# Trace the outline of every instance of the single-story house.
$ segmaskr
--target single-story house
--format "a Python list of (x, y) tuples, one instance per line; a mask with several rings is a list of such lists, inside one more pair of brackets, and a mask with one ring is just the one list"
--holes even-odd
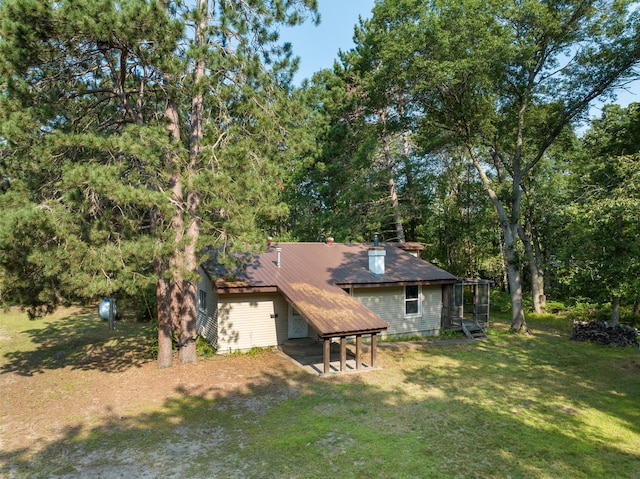
[(378, 337), (402, 336), (407, 337), (438, 335), (445, 323), (443, 314), (450, 316), (451, 290), (459, 278), (430, 263), (419, 258), (420, 245), (414, 243), (352, 244), (329, 241), (322, 243), (269, 242), (264, 254), (248, 255), (236, 270), (222, 267), (213, 260), (202, 265), (199, 270), (197, 331), (222, 353), (261, 347), (278, 346), (293, 338), (311, 338), (324, 341), (325, 367), (331, 340), (340, 340), (343, 348), (347, 338), (355, 339), (358, 362), (362, 337), (371, 340), (371, 363), (375, 363), (375, 351)]

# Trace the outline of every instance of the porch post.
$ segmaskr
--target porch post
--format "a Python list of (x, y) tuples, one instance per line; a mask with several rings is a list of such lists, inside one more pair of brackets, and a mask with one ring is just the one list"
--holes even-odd
[(473, 286), (473, 317), (476, 322), (478, 319), (478, 311), (477, 307), (479, 302), (479, 294), (478, 296), (479, 291), (477, 282)]
[(331, 343), (331, 338), (324, 338), (323, 347), (324, 372), (324, 374), (328, 374), (330, 371), (330, 355), (331, 351), (330, 347)]
[(356, 335), (356, 368), (357, 370), (361, 369), (362, 355), (362, 335)]
[(377, 333), (372, 333), (371, 338), (371, 367), (374, 368), (376, 364), (377, 348)]
[(346, 336), (345, 338), (344, 336), (340, 338), (340, 371), (342, 372), (346, 370)]

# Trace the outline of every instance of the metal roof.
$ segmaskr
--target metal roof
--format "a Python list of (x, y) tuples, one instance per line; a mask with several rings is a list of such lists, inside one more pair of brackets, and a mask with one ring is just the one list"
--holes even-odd
[[(387, 328), (388, 324), (342, 289), (348, 287), (370, 287), (415, 284), (442, 284), (455, 282), (457, 277), (405, 251), (397, 244), (381, 244), (386, 252), (384, 274), (376, 275), (369, 270), (368, 250), (372, 248), (372, 244), (322, 243), (277, 243), (269, 246), (264, 253), (246, 258), (243, 268), (226, 275), (219, 270), (213, 271), (218, 291), (222, 293), (237, 293), (253, 291), (280, 291), (321, 337), (328, 337), (379, 332)], [(278, 266), (278, 249), (281, 262)]]

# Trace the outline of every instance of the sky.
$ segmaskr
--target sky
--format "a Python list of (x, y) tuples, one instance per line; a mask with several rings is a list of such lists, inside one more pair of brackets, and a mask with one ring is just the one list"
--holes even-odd
[[(338, 50), (347, 51), (353, 47), (353, 36), (354, 28), (358, 21), (358, 17), (369, 18), (376, 0), (318, 0), (318, 6), (321, 17), (321, 25), (315, 26), (309, 21), (302, 25), (284, 30), (280, 32), (282, 41), (287, 41), (292, 43), (294, 55), (300, 56), (300, 68), (293, 80), (299, 85), (303, 79), (310, 79), (313, 73), (325, 68), (332, 68), (334, 62), (338, 57)], [(640, 81), (636, 81), (625, 91), (619, 91), (616, 103), (625, 106), (632, 102), (640, 102)], [(601, 104), (596, 102), (589, 113), (591, 118), (601, 116)]]
[(318, 7), (321, 17), (321, 23), (315, 27), (312, 22), (308, 21), (304, 24), (293, 28), (289, 28), (280, 32), (281, 40), (292, 43), (294, 55), (300, 57), (300, 67), (295, 77), (295, 81), (298, 85), (304, 79), (310, 79), (313, 73), (325, 68), (332, 68), (334, 62), (338, 57), (338, 50), (347, 51), (353, 47), (353, 32), (359, 16), (366, 18), (370, 17), (375, 0), (318, 0)]

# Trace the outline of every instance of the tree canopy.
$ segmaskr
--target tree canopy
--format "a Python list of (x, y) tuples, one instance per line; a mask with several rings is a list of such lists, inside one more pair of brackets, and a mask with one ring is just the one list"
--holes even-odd
[(150, 283), (157, 286), (161, 354), (158, 365), (167, 367), (171, 361), (171, 335), (177, 334), (182, 362), (195, 361), (195, 277), (204, 246), (254, 243), (259, 222), (284, 212), (276, 200), (279, 180), (295, 130), (289, 83), (295, 63), (289, 46), (278, 43), (277, 25), (296, 25), (315, 12), (315, 0), (286, 0), (199, 2), (144, 0), (44, 0), (6, 0), (0, 7), (0, 69), (4, 93), (0, 98), (0, 137), (3, 187), (0, 203), (7, 213), (0, 222), (2, 296), (16, 299), (35, 315), (73, 298), (93, 298), (118, 292), (131, 292)]
[[(269, 234), (300, 240), (318, 240), (330, 235), (341, 241), (368, 240), (378, 231), (384, 240), (422, 242), (426, 256), (460, 276), (488, 276), (507, 287), (512, 297), (512, 330), (527, 331), (523, 310), (525, 280), (529, 281), (534, 310), (541, 311), (550, 281), (612, 303), (638, 295), (636, 175), (640, 142), (637, 107), (608, 107), (581, 139), (576, 133), (594, 100), (611, 101), (617, 90), (636, 78), (640, 52), (638, 2), (627, 0), (529, 0), (515, 3), (471, 0), (377, 0), (371, 18), (359, 22), (354, 31), (355, 48), (341, 52), (333, 69), (320, 71), (299, 89), (290, 85), (297, 63), (290, 45), (279, 42), (278, 29), (317, 17), (316, 0), (197, 1), (141, 0), (3, 0), (0, 5), (0, 185), (0, 298), (21, 304), (34, 316), (49, 312), (59, 304), (156, 288), (161, 368), (171, 364), (171, 342), (177, 341), (181, 362), (195, 361), (196, 269), (208, 251), (250, 250)], [(597, 292), (589, 284), (607, 285)]]
[[(523, 188), (563, 132), (584, 117), (592, 100), (611, 94), (637, 74), (634, 69), (640, 58), (640, 44), (638, 40), (638, 14), (632, 2), (590, 1), (547, 2), (535, 0), (517, 3), (437, 0), (433, 1), (378, 1), (373, 18), (362, 23), (364, 43), (376, 45), (377, 63), (372, 75), (379, 75), (387, 92), (397, 92), (393, 98), (402, 98), (416, 141), (463, 147), (468, 160), (475, 168), (495, 208), (503, 234), (509, 286), (512, 297), (512, 326), (514, 330), (526, 330), (522, 305), (522, 287), (518, 246), (519, 236), (526, 235), (522, 219)], [(369, 92), (382, 90), (379, 82), (372, 82)], [(387, 98), (386, 105), (399, 113), (399, 107)]]
[(570, 240), (568, 249), (563, 256), (574, 294), (612, 303), (612, 322), (618, 323), (620, 300), (626, 298), (633, 301), (640, 290), (640, 241), (640, 192), (638, 185), (640, 170), (640, 104), (634, 103), (627, 108), (611, 105), (605, 108), (600, 119), (595, 119), (584, 138), (582, 155), (573, 168), (574, 200), (571, 205), (571, 213), (574, 219), (568, 236)]

